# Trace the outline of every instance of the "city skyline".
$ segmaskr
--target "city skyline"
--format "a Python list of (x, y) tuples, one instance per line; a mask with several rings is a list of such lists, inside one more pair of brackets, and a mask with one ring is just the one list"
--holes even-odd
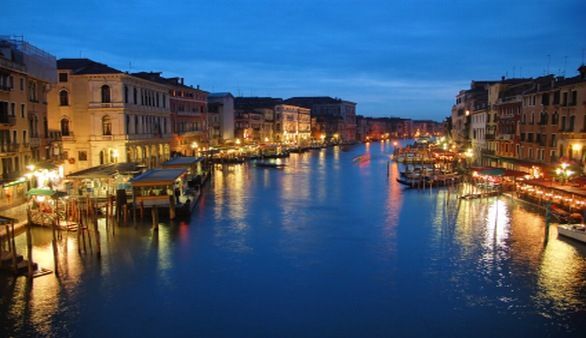
[[(498, 79), (502, 77), (534, 77), (549, 73), (574, 77), (576, 68), (583, 62), (584, 46), (576, 43), (581, 37), (579, 14), (586, 10), (586, 5), (578, 1), (562, 1), (549, 4), (524, 1), (520, 3), (488, 2), (453, 2), (448, 5), (438, 2), (423, 1), (391, 4), (376, 1), (361, 7), (352, 1), (330, 2), (281, 1), (277, 4), (263, 1), (233, 3), (225, 2), (182, 4), (160, 8), (158, 2), (93, 3), (75, 8), (63, 1), (36, 4), (8, 1), (4, 6), (13, 14), (0, 24), (0, 30), (5, 34), (23, 35), (25, 39), (61, 58), (85, 57), (125, 71), (162, 71), (164, 76), (183, 76), (188, 83), (212, 92), (229, 91), (235, 95), (285, 97), (300, 96), (331, 96), (357, 102), (357, 114), (376, 117), (392, 116), (439, 120), (448, 115), (455, 96), (460, 89), (467, 88), (471, 80)], [(98, 25), (99, 18), (107, 19), (109, 25)], [(150, 22), (147, 27), (139, 23)]]

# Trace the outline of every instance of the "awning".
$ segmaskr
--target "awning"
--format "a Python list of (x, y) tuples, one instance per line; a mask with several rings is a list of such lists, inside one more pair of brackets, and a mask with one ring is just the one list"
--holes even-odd
[(187, 172), (186, 169), (161, 169), (157, 168), (155, 169), (151, 169), (132, 179), (130, 181), (133, 187), (156, 186), (160, 186), (173, 185), (176, 180), (182, 175)]

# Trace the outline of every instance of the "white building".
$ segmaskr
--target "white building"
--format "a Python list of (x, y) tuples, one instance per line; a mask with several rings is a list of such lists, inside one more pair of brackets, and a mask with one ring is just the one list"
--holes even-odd
[(49, 129), (61, 135), (62, 148), (66, 173), (72, 172), (103, 164), (121, 162), (140, 162), (152, 168), (170, 157), (171, 126), (168, 88), (164, 85), (127, 74), (103, 64), (87, 59), (61, 59), (57, 61), (58, 75), (58, 82), (51, 90), (48, 97), (49, 115)]
[(213, 93), (208, 95), (208, 123), (211, 143), (216, 145), (232, 139), (234, 138), (234, 134), (235, 124), (234, 120), (235, 116), (234, 99), (231, 93)]

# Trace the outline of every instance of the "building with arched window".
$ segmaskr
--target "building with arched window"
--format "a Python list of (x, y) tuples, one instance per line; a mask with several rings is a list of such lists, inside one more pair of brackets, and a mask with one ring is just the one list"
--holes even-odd
[(48, 133), (43, 123), (47, 118), (47, 89), (57, 82), (55, 69), (56, 65), (55, 57), (33, 46), (20, 38), (0, 37), (2, 48), (0, 59), (0, 170), (0, 210), (21, 203), (25, 200), (27, 183), (20, 179), (27, 171), (27, 166), (38, 162), (52, 159), (51, 145)]
[(59, 93), (59, 102), (60, 106), (68, 106), (69, 104), (69, 96), (67, 91), (65, 90), (61, 90)]
[[(168, 87), (163, 84), (126, 73), (103, 64), (87, 59), (60, 59), (57, 63), (59, 78), (67, 79), (58, 88), (52, 89), (49, 95), (49, 108), (52, 113), (49, 118), (49, 129), (62, 135), (61, 144), (63, 151), (65, 174), (106, 163), (121, 162), (140, 162), (151, 166), (156, 165), (170, 157), (169, 145), (171, 138), (171, 129)], [(65, 95), (67, 95), (67, 105), (63, 105)]]

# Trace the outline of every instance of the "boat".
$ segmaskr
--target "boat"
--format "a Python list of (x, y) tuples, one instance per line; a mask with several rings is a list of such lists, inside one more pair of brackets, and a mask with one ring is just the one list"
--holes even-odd
[(263, 162), (256, 162), (255, 165), (257, 167), (264, 168), (268, 168), (283, 169), (286, 165), (281, 163)]
[(586, 243), (586, 226), (583, 224), (561, 224), (557, 226), (559, 235), (574, 239), (583, 243)]

